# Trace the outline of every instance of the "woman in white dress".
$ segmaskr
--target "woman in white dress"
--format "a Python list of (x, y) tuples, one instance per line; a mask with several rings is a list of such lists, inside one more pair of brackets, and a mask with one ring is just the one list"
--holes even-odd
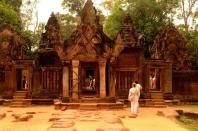
[(132, 83), (132, 88), (130, 88), (128, 98), (130, 102), (131, 100), (131, 111), (132, 115), (136, 117), (137, 116), (138, 104), (139, 96), (139, 92), (136, 86), (136, 83)]

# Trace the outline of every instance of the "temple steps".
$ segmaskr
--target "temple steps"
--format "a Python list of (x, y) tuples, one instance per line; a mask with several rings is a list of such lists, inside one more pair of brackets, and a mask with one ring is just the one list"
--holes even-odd
[(12, 104), (11, 102), (11, 107), (25, 107), (31, 105), (31, 99), (26, 99), (27, 95), (27, 91), (16, 91), (13, 97)]
[(149, 102), (151, 106), (152, 104), (152, 107), (166, 107), (167, 106), (165, 102), (164, 101), (163, 93), (160, 91), (150, 91), (151, 95), (151, 101)]

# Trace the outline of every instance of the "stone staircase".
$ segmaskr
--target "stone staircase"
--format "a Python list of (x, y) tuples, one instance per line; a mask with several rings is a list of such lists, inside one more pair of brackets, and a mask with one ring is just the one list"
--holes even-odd
[(150, 107), (166, 107), (166, 103), (164, 101), (163, 93), (160, 91), (150, 91), (151, 95), (151, 101), (148, 103), (152, 106)]
[(63, 103), (65, 102), (60, 102), (54, 103), (55, 107), (55, 109), (59, 109), (63, 108), (72, 109), (89, 110), (93, 110), (108, 109), (122, 109), (124, 106), (124, 104), (120, 102), (117, 102), (116, 103), (115, 98), (105, 97), (107, 98), (98, 98), (94, 96), (92, 97), (93, 96), (89, 96), (87, 97), (81, 97), (78, 102), (72, 103), (73, 102), (69, 102)]
[(11, 104), (11, 107), (25, 107), (31, 105), (31, 99), (26, 99), (27, 93), (27, 91), (16, 91), (13, 97), (13, 100)]

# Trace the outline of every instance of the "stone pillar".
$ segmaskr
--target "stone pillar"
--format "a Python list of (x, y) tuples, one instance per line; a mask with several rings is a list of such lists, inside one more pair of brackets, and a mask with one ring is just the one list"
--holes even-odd
[(69, 67), (67, 66), (63, 66), (63, 72), (62, 85), (63, 83), (62, 94), (63, 98), (68, 97), (69, 97)]
[(28, 69), (28, 76), (29, 74), (28, 79), (29, 77), (28, 84), (28, 98), (31, 98), (32, 96), (33, 88), (32, 87), (33, 73), (33, 69), (34, 68), (30, 67)]
[(79, 61), (77, 60), (72, 60), (72, 75), (73, 79), (72, 86), (72, 98), (74, 101), (79, 99), (77, 98), (79, 97), (78, 94), (79, 78), (78, 80), (79, 76), (79, 72), (78, 74), (79, 70)]
[(100, 82), (100, 97), (102, 98), (106, 97), (106, 60), (100, 60), (99, 63), (99, 68)]
[(115, 97), (116, 93), (115, 94), (116, 80), (116, 76), (115, 63), (111, 63), (110, 67), (109, 76), (109, 89), (110, 87), (109, 92), (109, 96), (111, 97)]
[(164, 86), (164, 93), (172, 93), (172, 63), (168, 63), (168, 64), (165, 70), (164, 71), (164, 76), (165, 74), (164, 78), (166, 78)]

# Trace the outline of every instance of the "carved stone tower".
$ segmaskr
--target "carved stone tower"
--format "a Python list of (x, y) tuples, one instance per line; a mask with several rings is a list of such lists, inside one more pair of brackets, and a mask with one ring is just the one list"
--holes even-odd
[(60, 31), (60, 27), (57, 19), (54, 13), (52, 13), (48, 21), (46, 26), (45, 27), (45, 33), (42, 34), (40, 45), (40, 48), (51, 48), (51, 49), (56, 47), (62, 45), (63, 42), (61, 36)]

